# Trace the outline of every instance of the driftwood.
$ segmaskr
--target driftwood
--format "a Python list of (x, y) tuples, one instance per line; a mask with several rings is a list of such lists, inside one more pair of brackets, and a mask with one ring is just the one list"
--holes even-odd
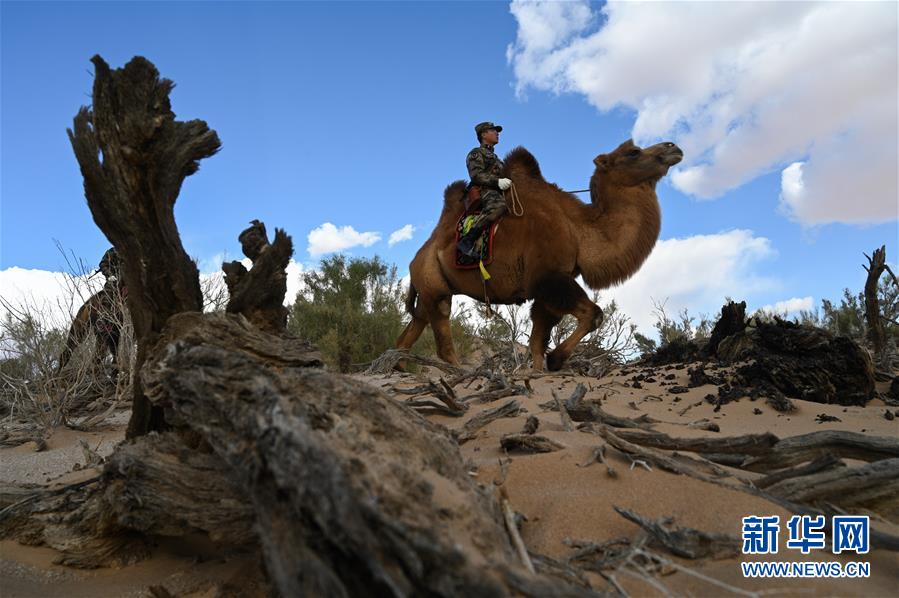
[(791, 466), (818, 458), (829, 453), (838, 457), (868, 461), (899, 458), (899, 438), (891, 437), (881, 437), (852, 432), (827, 430), (783, 439), (776, 443), (769, 452), (747, 460), (742, 467), (747, 470), (764, 472)]
[(465, 423), (458, 438), (458, 442), (462, 444), (476, 437), (477, 431), (497, 419), (517, 416), (521, 410), (521, 406), (519, 402), (515, 400), (511, 400), (500, 406), (487, 410), (475, 416)]
[(181, 244), (174, 218), (174, 206), (184, 178), (198, 171), (200, 160), (216, 153), (220, 146), (218, 136), (202, 121), (176, 122), (168, 97), (174, 83), (160, 77), (155, 67), (144, 58), (135, 57), (124, 68), (112, 70), (98, 55), (92, 58), (95, 73), (91, 108), (81, 107), (68, 133), (84, 179), (85, 196), (95, 222), (116, 249), (124, 265), (124, 277), (128, 285), (127, 301), (137, 343), (132, 415), (126, 435), (130, 438), (167, 427), (161, 409), (152, 409), (145, 396), (140, 368), (149, 356), (148, 351), (170, 316), (181, 312), (202, 310), (203, 303), (197, 268)]
[(556, 407), (559, 412), (562, 426), (565, 431), (574, 431), (574, 427), (570, 416), (566, 407), (566, 404), (561, 401), (553, 389), (552, 394)]
[(509, 434), (503, 436), (500, 443), (502, 448), (509, 452), (540, 453), (552, 452), (558, 450), (565, 449), (564, 445), (541, 435), (521, 433)]
[(899, 523), (899, 458), (876, 461), (859, 467), (831, 469), (797, 477), (791, 477), (771, 485), (767, 488), (767, 492), (797, 502), (808, 504), (832, 504), (846, 510), (862, 508), (872, 511), (895, 523)]
[(365, 371), (369, 374), (389, 374), (398, 368), (402, 363), (409, 362), (419, 363), (418, 364), (437, 368), (448, 374), (456, 376), (463, 376), (468, 373), (465, 369), (448, 363), (441, 360), (410, 353), (404, 350), (389, 349), (373, 361)]
[(508, 386), (510, 387), (501, 388), (473, 394), (466, 396), (460, 400), (464, 403), (470, 403), (481, 404), (493, 402), (502, 398), (513, 396), (525, 395), (527, 391), (523, 387), (515, 386)]
[[(794, 513), (815, 516), (841, 514), (834, 507), (844, 508), (860, 507), (877, 509), (878, 514), (896, 522), (899, 503), (896, 480), (899, 475), (899, 458), (886, 458), (859, 469), (842, 468), (808, 476), (787, 478), (781, 485), (774, 484), (763, 490), (756, 487), (747, 480), (734, 476), (741, 484), (726, 483), (722, 478), (723, 470), (710, 475), (702, 469), (705, 463), (693, 460), (683, 461), (684, 455), (675, 460), (676, 453), (669, 456), (657, 450), (637, 445), (621, 438), (607, 426), (602, 426), (597, 432), (617, 449), (627, 454), (652, 463), (670, 472), (690, 476), (700, 480), (750, 494), (765, 499)], [(899, 537), (871, 528), (872, 545), (886, 550), (899, 551)], [(855, 454), (863, 454), (870, 458), (875, 454), (869, 446), (863, 449), (854, 447)], [(779, 442), (771, 450), (772, 454), (786, 442), (793, 439), (787, 439)], [(822, 433), (815, 433), (805, 436), (817, 436), (813, 440), (820, 441)], [(888, 452), (881, 442), (878, 450)], [(858, 486), (857, 491), (853, 489), (853, 484)]]
[(180, 436), (171, 431), (160, 435), (152, 434), (121, 445), (108, 458), (102, 476), (59, 489), (37, 491), (0, 512), (0, 537), (16, 539), (25, 543), (46, 545), (60, 551), (57, 563), (86, 568), (132, 563), (147, 556), (149, 547), (147, 535), (182, 536), (198, 532), (206, 532), (213, 541), (232, 546), (250, 545), (254, 543), (252, 508), (233, 481), (231, 473), (219, 457), (210, 453), (188, 449)]
[(539, 419), (533, 415), (529, 415), (526, 420), (523, 431), (524, 434), (534, 434), (539, 427)]
[(723, 534), (710, 533), (690, 528), (672, 527), (670, 520), (651, 520), (640, 516), (633, 512), (626, 509), (614, 506), (615, 511), (628, 520), (638, 525), (651, 535), (654, 540), (663, 546), (674, 555), (689, 559), (712, 558), (717, 559), (734, 557), (740, 555), (740, 540), (734, 537)]
[(594, 448), (588, 461), (578, 466), (583, 467), (587, 467), (597, 462), (606, 466), (606, 470), (607, 476), (613, 478), (617, 477), (617, 472), (608, 462), (605, 457), (605, 444), (601, 444), (599, 447)]
[(457, 417), (464, 415), (468, 408), (466, 404), (460, 403), (453, 388), (441, 377), (438, 384), (431, 380), (425, 385), (409, 390), (415, 390), (415, 395), (429, 394), (434, 396), (441, 404), (436, 403), (432, 400), (417, 396), (407, 400), (404, 404), (421, 412), (434, 413)]
[(265, 225), (257, 220), (253, 220), (250, 227), (241, 232), (239, 237), (244, 255), (252, 260), (253, 266), (249, 272), (239, 260), (222, 264), (229, 295), (229, 300), (225, 310), (229, 313), (241, 313), (253, 324), (261, 329), (274, 334), (282, 334), (286, 330), (288, 311), (284, 304), (287, 288), (287, 280), (286, 269), (293, 254), (293, 240), (281, 229), (276, 229), (273, 244), (268, 242)]
[[(714, 464), (703, 459), (687, 457), (676, 453), (669, 455), (655, 449), (637, 445), (622, 438), (608, 426), (602, 425), (595, 431), (612, 446), (620, 451), (637, 457), (641, 460), (673, 473), (691, 476), (712, 483), (720, 483), (718, 479), (728, 474)], [(742, 482), (746, 482), (746, 480), (732, 476)]]
[[(839, 467), (845, 467), (845, 464), (840, 459), (829, 453), (817, 458), (810, 462), (776, 471), (764, 477), (754, 481), (754, 485), (758, 488), (763, 489), (767, 488), (772, 485), (787, 479), (804, 476)], [(749, 457), (745, 456), (744, 461)], [(741, 461), (738, 465), (743, 465)]]
[(668, 450), (679, 450), (700, 453), (734, 453), (746, 455), (760, 455), (769, 451), (780, 440), (774, 435), (769, 433), (720, 438), (673, 438), (663, 433), (642, 431), (624, 430), (619, 430), (614, 433), (620, 438), (639, 445)]

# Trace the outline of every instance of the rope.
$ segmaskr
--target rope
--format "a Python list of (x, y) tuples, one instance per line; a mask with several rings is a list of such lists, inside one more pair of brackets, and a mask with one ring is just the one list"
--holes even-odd
[[(509, 208), (512, 214), (517, 217), (523, 216), (524, 210), (514, 183), (512, 183), (509, 189), (509, 199), (511, 199), (511, 204)], [(504, 190), (504, 199), (506, 194)]]

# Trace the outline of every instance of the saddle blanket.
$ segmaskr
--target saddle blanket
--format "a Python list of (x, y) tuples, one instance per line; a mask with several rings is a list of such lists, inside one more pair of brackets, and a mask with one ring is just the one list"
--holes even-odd
[[(482, 230), (475, 242), (474, 247), (479, 257), (471, 257), (456, 250), (455, 266), (459, 269), (475, 269), (480, 267), (482, 263), (486, 266), (491, 264), (493, 260), (493, 241), (499, 222), (497, 221), (486, 229)], [(464, 214), (457, 223), (455, 240), (457, 248), (460, 240), (470, 233), (471, 226), (480, 214), (480, 210), (476, 212)]]

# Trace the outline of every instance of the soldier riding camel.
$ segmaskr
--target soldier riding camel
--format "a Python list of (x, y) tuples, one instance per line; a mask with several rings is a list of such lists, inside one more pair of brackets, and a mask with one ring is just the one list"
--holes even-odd
[(499, 135), (503, 127), (487, 121), (475, 125), (475, 131), (480, 145), (472, 150), (467, 155), (466, 163), (471, 183), (469, 187), (468, 196), (471, 201), (480, 199), (481, 213), (471, 226), (467, 234), (459, 240), (458, 250), (463, 254), (473, 258), (480, 257), (480, 251), (475, 245), (482, 231), (495, 222), (508, 211), (503, 192), (511, 187), (511, 179), (500, 177), (504, 167), (502, 160), (494, 153), (494, 147), (499, 141)]

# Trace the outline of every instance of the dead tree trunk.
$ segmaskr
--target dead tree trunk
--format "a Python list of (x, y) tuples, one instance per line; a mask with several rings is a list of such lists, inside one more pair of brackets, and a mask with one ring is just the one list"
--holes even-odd
[(872, 256), (865, 255), (869, 262), (868, 266), (863, 266), (868, 273), (864, 289), (865, 305), (865, 316), (867, 324), (867, 333), (868, 339), (872, 346), (876, 362), (881, 365), (885, 359), (886, 336), (881, 314), (878, 296), (878, 282), (886, 267), (885, 245), (874, 251)]
[(238, 261), (229, 262), (222, 265), (230, 298), (226, 308), (227, 313), (241, 313), (251, 322), (261, 329), (274, 334), (283, 334), (286, 330), (288, 311), (284, 306), (287, 287), (286, 268), (293, 253), (292, 239), (281, 229), (275, 229), (275, 241), (269, 244), (264, 223), (254, 219), (249, 227), (238, 236), (245, 255), (253, 261), (253, 267), (249, 271)]
[(746, 305), (745, 300), (738, 303), (731, 301), (721, 307), (721, 315), (714, 327), (708, 342), (703, 348), (702, 352), (706, 355), (717, 355), (717, 350), (718, 346), (723, 339), (743, 331), (746, 325), (745, 311)]
[(220, 146), (218, 136), (202, 121), (176, 122), (168, 97), (174, 83), (160, 77), (156, 68), (144, 58), (135, 57), (124, 68), (112, 70), (100, 56), (93, 56), (95, 74), (91, 108), (82, 107), (68, 133), (84, 179), (85, 195), (95, 222), (120, 254), (124, 264), (124, 277), (128, 285), (128, 305), (138, 346), (133, 396), (133, 410), (127, 433), (129, 438), (165, 428), (164, 414), (146, 400), (140, 370), (157, 336), (170, 316), (181, 312), (202, 310), (202, 298), (196, 266), (184, 251), (174, 219), (174, 206), (184, 178), (198, 171), (198, 161), (216, 153)]
[(0, 511), (0, 537), (50, 545), (64, 551), (64, 562), (89, 566), (141, 557), (146, 534), (179, 535), (205, 530), (227, 545), (246, 543), (251, 537), (261, 546), (270, 580), (283, 596), (417, 595), (536, 596), (591, 595), (590, 591), (538, 568), (537, 575), (528, 572), (510, 541), (495, 493), (472, 480), (451, 434), (363, 382), (321, 370), (318, 354), (300, 339), (270, 335), (234, 315), (185, 313), (172, 317), (144, 370), (150, 401), (168, 411), (175, 425), (188, 427), (211, 453), (188, 449), (178, 433), (152, 434), (118, 448), (90, 492), (44, 493)]

